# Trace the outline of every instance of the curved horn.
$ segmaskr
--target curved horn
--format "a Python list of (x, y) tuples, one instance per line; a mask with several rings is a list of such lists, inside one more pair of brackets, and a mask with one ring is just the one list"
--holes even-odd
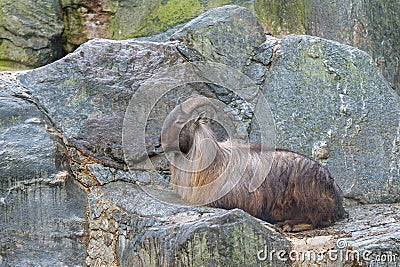
[(196, 110), (197, 112), (196, 114), (202, 113), (204, 111), (212, 112), (216, 112), (217, 109), (215, 105), (209, 98), (202, 96), (194, 96), (184, 101), (181, 105), (180, 103), (181, 109), (181, 111), (185, 113), (186, 114), (193, 114)]
[(161, 134), (161, 143), (163, 146), (163, 148), (178, 149), (179, 145), (180, 135), (186, 124), (192, 120), (196, 120), (201, 113), (205, 117), (212, 119), (217, 118), (217, 105), (210, 99), (206, 97), (202, 96), (192, 96), (174, 108), (167, 116), (164, 121)]

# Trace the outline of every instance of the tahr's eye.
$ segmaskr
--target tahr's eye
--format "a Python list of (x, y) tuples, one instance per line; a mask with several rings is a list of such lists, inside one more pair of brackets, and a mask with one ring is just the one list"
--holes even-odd
[(177, 120), (175, 123), (179, 125), (185, 124), (185, 121), (181, 120)]
[(208, 124), (209, 123), (209, 119), (207, 118), (202, 118), (200, 122), (203, 124)]

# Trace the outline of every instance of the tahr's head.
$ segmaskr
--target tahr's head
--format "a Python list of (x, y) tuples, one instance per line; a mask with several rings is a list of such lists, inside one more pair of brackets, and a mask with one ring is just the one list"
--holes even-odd
[(161, 142), (164, 152), (173, 151), (180, 151), (183, 153), (187, 153), (191, 146), (195, 130), (201, 124), (207, 123), (208, 121), (205, 116), (206, 113), (215, 112), (215, 107), (211, 100), (206, 97), (200, 96), (195, 96), (187, 99), (178, 105), (169, 113), (164, 122), (161, 135)]

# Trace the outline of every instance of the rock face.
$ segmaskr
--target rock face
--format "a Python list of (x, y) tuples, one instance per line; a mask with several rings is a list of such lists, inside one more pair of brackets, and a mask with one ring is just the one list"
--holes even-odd
[(0, 163), (0, 232), (0, 266), (28, 266), (32, 265), (53, 266), (64, 264), (80, 265), (85, 259), (85, 240), (87, 233), (85, 213), (86, 201), (86, 194), (73, 183), (72, 179), (67, 179), (68, 160), (66, 156), (66, 151), (62, 141), (55, 131), (46, 131), (45, 125), (53, 125), (45, 110), (36, 104), (29, 90), (21, 85), (18, 79), (19, 74), (2, 73), (0, 83)]
[[(66, 144), (74, 150), (107, 166), (119, 169), (125, 168), (122, 146), (122, 126), (125, 110), (132, 96), (140, 83), (149, 78), (154, 73), (169, 65), (184, 62), (173, 44), (161, 44), (126, 41), (119, 42), (103, 40), (94, 40), (82, 46), (76, 53), (69, 55), (62, 60), (46, 67), (28, 72), (20, 76), (20, 82), (31, 90), (41, 105), (45, 106), (56, 127), (62, 134)], [(79, 164), (80, 160), (75, 152), (72, 157)], [(82, 175), (82, 171), (78, 171), (77, 175)]]
[[(140, 36), (146, 36), (165, 31), (174, 26), (184, 23), (205, 11), (221, 5), (220, 1), (215, 0), (207, 1), (194, 0), (188, 1), (165, 1), (153, 0), (149, 1), (137, 0), (102, 0), (98, 1), (80, 0), (66, 0), (58, 1), (42, 0), (38, 1), (28, 0), (19, 1), (5, 0), (0, 3), (1, 12), (0, 31), (0, 69), (24, 69), (42, 66), (58, 59), (67, 53), (74, 51), (78, 46), (89, 40), (96, 38), (125, 39)], [(222, 4), (232, 3), (251, 8), (255, 4), (251, 1), (226, 1)]]
[(313, 35), (347, 44), (365, 51), (370, 54), (383, 74), (399, 94), (400, 90), (400, 84), (399, 61), (400, 55), (399, 46), (400, 34), (398, 30), (400, 18), (400, 6), (397, 0), (381, 1), (360, 1), (356, 0), (352, 1), (301, 1), (291, 2), (279, 0), (259, 0), (255, 10), (260, 20), (268, 31), (275, 35), (283, 35), (292, 33)]
[(399, 165), (398, 145), (399, 133), (399, 120), (398, 99), (387, 85), (382, 77), (376, 70), (371, 57), (359, 50), (319, 38), (304, 36), (288, 36), (283, 39), (269, 70), (262, 90), (269, 99), (277, 128), (277, 145), (311, 155), (313, 146), (322, 140), (327, 144), (329, 151), (327, 159), (323, 160), (340, 183), (346, 197), (365, 203), (393, 202), (399, 201), (400, 189), (398, 177)]
[(86, 194), (71, 181), (39, 180), (31, 180), (24, 183), (20, 183), (18, 187), (8, 193), (4, 202), (0, 204), (0, 212), (1, 216), (0, 223), (0, 265), (5, 266), (82, 266), (86, 256), (87, 223), (85, 215), (86, 199)]
[(46, 0), (39, 1), (29, 0), (16, 1), (8, 0), (0, 1), (1, 16), (0, 23), (0, 66), (2, 69), (7, 68), (22, 68), (42, 66), (60, 58), (64, 53), (62, 46), (62, 34), (64, 27), (62, 19), (61, 7), (58, 1)]
[(286, 253), (286, 258), (295, 260), (293, 266), (308, 266), (317, 265), (341, 267), (354, 266), (357, 261), (358, 266), (367, 266), (371, 265), (380, 266), (399, 266), (399, 260), (400, 250), (398, 244), (398, 240), (399, 236), (398, 231), (400, 225), (397, 218), (400, 211), (399, 203), (391, 205), (368, 205), (348, 207), (348, 212), (353, 215), (349, 219), (342, 221), (331, 227), (321, 230), (298, 234), (290, 234), (286, 236), (292, 243), (293, 252), (291, 257)]
[[(213, 265), (230, 266), (234, 265), (249, 266), (257, 265), (257, 252), (265, 246), (290, 249), (290, 244), (276, 229), (253, 218), (240, 210), (225, 211), (206, 208), (199, 208), (170, 205), (161, 202), (150, 197), (136, 187), (129, 184), (119, 182), (107, 185), (102, 188), (102, 199), (125, 210), (117, 215), (121, 217), (118, 231), (119, 235), (117, 249), (120, 266), (190, 266)], [(271, 262), (275, 266), (287, 266), (287, 263), (276, 260)]]
[(60, 158), (56, 150), (58, 145), (57, 139), (48, 134), (44, 127), (46, 118), (33, 103), (29, 102), (30, 96), (18, 82), (15, 75), (1, 74), (1, 83), (0, 100), (1, 104), (0, 111), (0, 127), (1, 131), (0, 138), (1, 145), (0, 154), (2, 159), (0, 165), (2, 176), (4, 177), (1, 181), (1, 188), (6, 188), (7, 186), (27, 177), (37, 178), (42, 177), (47, 178), (56, 172), (55, 160)]
[[(0, 171), (1, 186), (0, 207), (2, 214), (0, 224), (0, 240), (6, 240), (0, 248), (0, 265), (30, 265), (52, 266), (56, 265), (121, 266), (199, 266), (204, 265), (239, 266), (254, 266), (262, 264), (274, 266), (290, 266), (299, 262), (289, 257), (290, 250), (301, 251), (310, 249), (302, 244), (302, 236), (284, 235), (272, 225), (254, 218), (239, 210), (228, 211), (187, 205), (169, 191), (168, 163), (161, 152), (158, 140), (164, 119), (180, 99), (195, 93), (219, 100), (224, 107), (221, 112), (230, 113), (244, 131), (256, 140), (260, 129), (253, 115), (257, 109), (226, 88), (208, 83), (180, 84), (161, 96), (142, 89), (144, 84), (151, 84), (158, 75), (168, 73), (170, 67), (201, 60), (229, 65), (253, 79), (258, 92), (266, 94), (276, 122), (277, 144), (314, 157), (327, 165), (340, 184), (346, 197), (353, 199), (354, 207), (348, 207), (350, 218), (324, 230), (307, 232), (315, 237), (311, 242), (325, 242), (332, 249), (336, 239), (344, 236), (359, 249), (369, 249), (358, 236), (366, 231), (364, 216), (371, 216), (375, 209), (386, 226), (374, 228), (368, 242), (381, 242), (386, 245), (376, 249), (373, 253), (399, 252), (393, 244), (399, 227), (397, 223), (398, 205), (363, 206), (358, 202), (375, 203), (399, 201), (398, 167), (398, 101), (367, 54), (351, 47), (315, 37), (294, 35), (279, 39), (263, 36), (260, 25), (247, 9), (235, 6), (227, 6), (209, 11), (172, 33), (173, 42), (155, 42), (137, 40), (115, 41), (100, 39), (89, 41), (64, 58), (44, 67), (21, 73), (2, 75), (1, 92), (0, 125), (2, 132), (0, 146), (0, 162), (7, 162)], [(151, 110), (147, 115), (144, 136), (142, 140), (155, 167), (133, 168), (129, 161), (146, 161), (141, 153), (124, 154), (123, 141), (124, 117), (133, 98), (144, 99), (137, 103), (137, 110)], [(133, 118), (128, 125), (140, 128), (139, 121)], [(391, 230), (389, 236), (379, 235), (382, 228)], [(363, 260), (356, 260), (333, 266), (346, 266)], [(9, 175), (16, 176), (9, 182)]]
[[(174, 26), (184, 23), (205, 11), (215, 7), (220, 6), (221, 2), (215, 0), (203, 1), (199, 0), (183, 1), (170, 0), (164, 1), (153, 0), (149, 1), (137, 0), (118, 0), (114, 1), (106, 0), (97, 1), (79, 0), (63, 0), (62, 5), (65, 15), (66, 30), (64, 34), (66, 41), (65, 48), (69, 53), (79, 45), (90, 39), (99, 38), (124, 39), (141, 36), (146, 36), (162, 32), (167, 30)], [(247, 1), (240, 0), (236, 1), (226, 1), (222, 4), (234, 4), (252, 8), (254, 5), (253, 1)]]
[[(178, 40), (187, 45), (190, 49), (179, 47), (181, 53), (187, 56), (189, 60), (195, 58), (192, 51), (197, 51), (201, 57), (197, 59), (207, 59), (222, 63), (237, 68), (242, 69), (251, 53), (260, 45), (265, 41), (264, 32), (257, 20), (249, 10), (241, 8), (237, 6), (224, 6), (226, 7), (213, 9), (203, 14), (184, 26), (171, 36), (171, 40)], [(233, 15), (238, 21), (230, 19)]]
[[(397, 0), (383, 1), (299, 1), (291, 2), (279, 0), (237, 0), (229, 1), (207, 0), (150, 0), (102, 0), (98, 1), (80, 0), (64, 0), (57, 2), (46, 0), (37, 1), (29, 0), (17, 1), (5, 0), (0, 3), (2, 13), (0, 27), (0, 65), (1, 69), (14, 68), (29, 68), (41, 66), (51, 62), (72, 51), (85, 42), (95, 38), (124, 39), (155, 34), (166, 31), (184, 23), (205, 11), (222, 5), (231, 4), (243, 6), (254, 12), (266, 31), (278, 36), (289, 34), (304, 34), (313, 35), (347, 44), (368, 52), (376, 62), (378, 66), (393, 88), (399, 93), (400, 82), (399, 63), (400, 54), (399, 33), (400, 9)], [(174, 31), (162, 36), (164, 41), (168, 41)]]

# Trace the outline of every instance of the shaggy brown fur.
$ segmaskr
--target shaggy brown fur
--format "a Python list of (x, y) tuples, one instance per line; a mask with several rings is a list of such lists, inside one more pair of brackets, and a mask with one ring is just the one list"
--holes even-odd
[[(311, 225), (315, 228), (327, 226), (344, 217), (346, 213), (342, 205), (342, 198), (341, 191), (328, 169), (317, 162), (308, 157), (288, 150), (280, 149), (273, 151), (262, 150), (260, 145), (244, 145), (228, 141), (224, 142), (218, 142), (206, 119), (198, 118), (189, 122), (183, 127), (179, 127), (171, 121), (163, 138), (163, 145), (170, 149), (174, 146), (184, 153), (179, 167), (171, 165), (171, 181), (177, 193), (184, 199), (192, 203), (205, 204), (214, 207), (228, 209), (239, 208), (260, 219), (283, 226), (285, 230), (297, 230), (296, 225)], [(179, 129), (179, 147), (175, 140), (167, 140)], [(255, 177), (263, 179), (256, 188), (252, 189)], [(264, 169), (263, 164), (272, 160), (272, 165), (270, 169)]]

